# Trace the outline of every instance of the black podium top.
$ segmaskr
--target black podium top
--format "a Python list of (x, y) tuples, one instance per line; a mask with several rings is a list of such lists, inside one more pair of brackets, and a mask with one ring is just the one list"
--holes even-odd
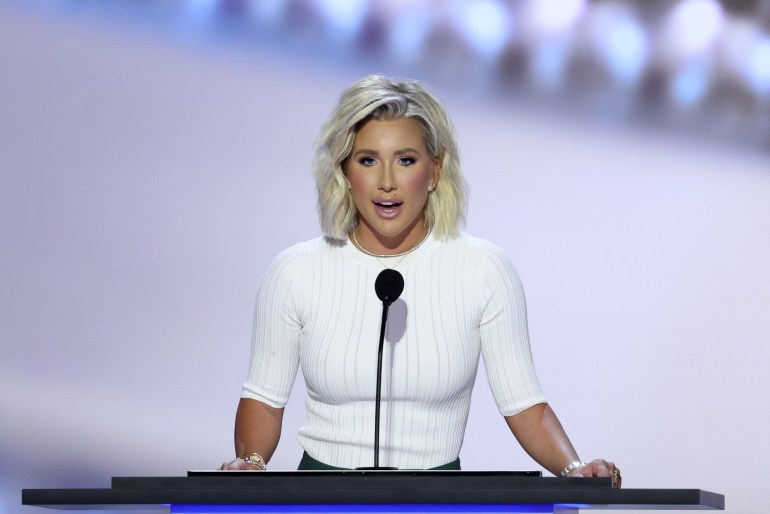
[(358, 506), (359, 511), (371, 510), (365, 506), (388, 505), (428, 505), (450, 507), (460, 505), (488, 506), (496, 512), (506, 511), (505, 506), (536, 505), (575, 509), (600, 508), (666, 510), (693, 509), (724, 509), (724, 495), (696, 489), (612, 489), (610, 478), (545, 478), (534, 472), (448, 471), (313, 471), (267, 472), (212, 471), (208, 472), (189, 472), (187, 477), (115, 477), (111, 489), (26, 489), (22, 491), (22, 504), (63, 509), (122, 509), (152, 505), (259, 505), (264, 506), (315, 505), (334, 506)]

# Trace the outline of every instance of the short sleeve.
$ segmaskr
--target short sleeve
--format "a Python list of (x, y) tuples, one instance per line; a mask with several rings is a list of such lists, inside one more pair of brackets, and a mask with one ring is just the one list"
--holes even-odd
[(289, 249), (280, 254), (271, 264), (264, 277), (257, 296), (254, 315), (250, 365), (247, 380), (243, 385), (242, 397), (257, 400), (277, 408), (283, 408), (288, 401), (299, 365), (299, 340), (302, 328), (296, 298), (299, 285), (298, 276), (298, 257), (293, 250)]
[(486, 304), (482, 314), (479, 327), (482, 353), (491, 390), (499, 410), (505, 416), (516, 414), (532, 406), (546, 401), (536, 374), (529, 341), (525, 298), (523, 289), (519, 276), (509, 258), (501, 249), (491, 245), (484, 253), (483, 266), (480, 267), (481, 279), (486, 289)]

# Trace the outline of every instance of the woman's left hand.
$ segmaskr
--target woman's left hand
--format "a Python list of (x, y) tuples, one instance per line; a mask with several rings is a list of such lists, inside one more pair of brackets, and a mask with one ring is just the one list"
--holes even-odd
[(601, 459), (597, 459), (587, 464), (572, 471), (568, 476), (571, 477), (610, 477), (612, 480), (612, 488), (621, 488), (622, 479), (619, 468), (616, 467), (614, 463)]

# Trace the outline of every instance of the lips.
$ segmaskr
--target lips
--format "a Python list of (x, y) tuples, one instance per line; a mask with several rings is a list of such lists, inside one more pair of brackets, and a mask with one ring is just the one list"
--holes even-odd
[(399, 214), (401, 206), (403, 202), (396, 200), (377, 200), (373, 202), (375, 210), (379, 216), (388, 219), (396, 217)]

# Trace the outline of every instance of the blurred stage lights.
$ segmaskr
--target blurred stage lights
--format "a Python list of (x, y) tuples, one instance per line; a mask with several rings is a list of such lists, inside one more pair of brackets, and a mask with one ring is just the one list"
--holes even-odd
[(506, 6), (499, 0), (487, 0), (465, 1), (455, 1), (452, 7), (453, 20), (455, 25), (473, 49), (481, 56), (487, 58), (497, 56), (511, 37), (512, 25), (511, 15)]
[[(653, 2), (642, 0), (181, 0), (116, 0), (107, 4), (90, 0), (70, 0), (52, 7), (51, 1), (38, 0), (46, 8), (76, 12), (101, 10), (112, 17), (121, 7), (135, 19), (144, 10), (148, 15), (176, 10), (179, 24), (203, 37), (227, 34), (231, 42), (241, 33), (250, 45), (258, 38), (273, 38), (274, 47), (325, 53), (331, 58), (379, 56), (373, 71), (402, 67), (406, 74), (418, 64), (421, 77), (437, 73), (446, 80), (465, 81), (471, 86), (500, 83), (493, 91), (514, 90), (518, 94), (566, 92), (571, 106), (585, 93), (589, 108), (610, 110), (620, 103), (593, 101), (613, 89), (613, 95), (626, 95), (622, 105), (636, 105), (666, 120), (671, 112), (697, 116), (692, 126), (701, 127), (700, 116), (710, 115), (710, 102), (731, 103), (770, 110), (770, 10), (761, 1), (733, 15), (730, 4), (714, 0), (672, 0)], [(770, 117), (770, 111), (747, 115), (747, 123)], [(466, 65), (473, 68), (475, 76), (463, 72)], [(440, 75), (449, 67), (460, 72)], [(622, 117), (633, 109), (615, 113)]]
[(283, 22), (286, 14), (288, 3), (284, 0), (274, 0), (270, 1), (250, 1), (248, 10), (258, 23), (275, 26)]
[(196, 0), (192, 1), (188, 1), (184, 3), (184, 20), (187, 25), (197, 26), (209, 23), (216, 18), (217, 11), (219, 10), (221, 2), (220, 0)]
[(691, 109), (704, 99), (709, 87), (710, 80), (708, 68), (700, 63), (696, 63), (684, 67), (677, 72), (670, 84), (669, 92), (670, 98), (677, 107), (685, 109)]
[(433, 18), (427, 7), (418, 6), (409, 10), (409, 16), (401, 16), (400, 12), (390, 28), (388, 40), (388, 48), (394, 60), (406, 65), (414, 63), (423, 55), (427, 36), (433, 28)]
[(317, 0), (316, 3), (317, 8), (324, 19), (330, 39), (337, 44), (350, 43), (359, 32), (365, 16), (369, 7), (372, 2), (368, 0)]
[(671, 10), (666, 23), (663, 45), (667, 54), (676, 60), (689, 58), (710, 50), (719, 36), (724, 22), (724, 14), (721, 5), (715, 0), (683, 0), (676, 4)]
[(535, 85), (541, 89), (548, 91), (553, 91), (557, 90), (564, 85), (565, 78), (569, 55), (571, 49), (569, 41), (562, 39), (553, 39), (538, 44), (531, 50), (530, 61), (530, 78)]
[(756, 41), (746, 57), (746, 79), (750, 87), (756, 94), (760, 95), (767, 100), (770, 95), (770, 37), (764, 36)]
[(587, 0), (527, 0), (524, 5), (523, 16), (524, 29), (536, 37), (561, 33), (571, 30), (577, 23), (587, 8)]
[(592, 9), (587, 20), (591, 47), (593, 51), (617, 84), (627, 87), (631, 87), (637, 84), (648, 63), (650, 48), (648, 35), (638, 18), (634, 14), (629, 6), (616, 3), (598, 4)]

